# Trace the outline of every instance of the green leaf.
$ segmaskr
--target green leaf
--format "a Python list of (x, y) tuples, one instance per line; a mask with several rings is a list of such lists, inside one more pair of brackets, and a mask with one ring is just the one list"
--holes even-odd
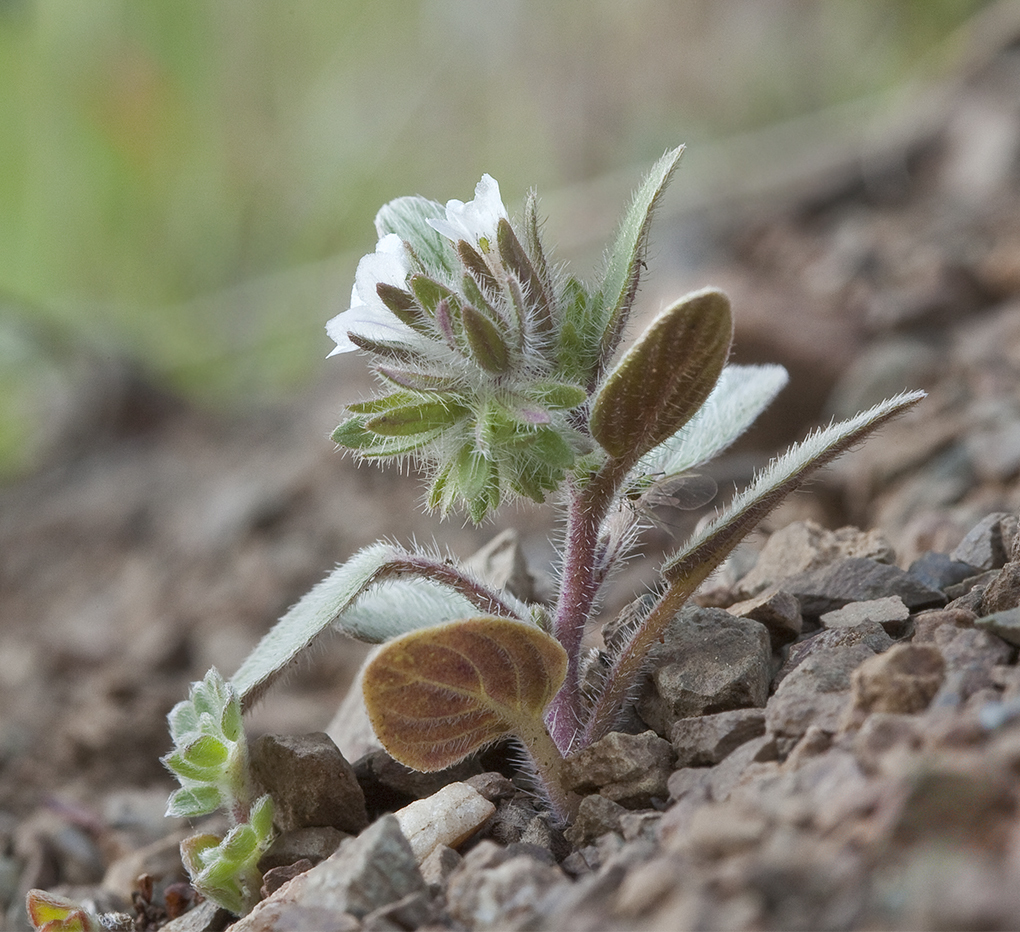
[(366, 705), (374, 730), (388, 752), (402, 764), (427, 773), (449, 767), (479, 748), (507, 734), (514, 734), (526, 741), (544, 728), (541, 715), (565, 677), (567, 661), (565, 650), (555, 639), (530, 624), (491, 617), (477, 617), (413, 632), (384, 645), (365, 668), (363, 686)]
[(476, 283), (479, 288), (487, 290), (493, 295), (499, 292), (499, 284), (484, 258), (466, 241), (460, 240), (456, 245), (457, 251), (462, 263)]
[(442, 271), (452, 274), (454, 267), (454, 255), (449, 241), (428, 225), (428, 219), (445, 219), (446, 214), (443, 205), (420, 196), (407, 196), (390, 201), (379, 210), (375, 219), (376, 230), (380, 238), (388, 233), (394, 233), (411, 246), (413, 253), (435, 272)]
[(199, 715), (192, 701), (188, 700), (183, 700), (175, 704), (168, 716), (168, 720), (171, 736), (175, 744), (181, 744), (186, 736), (200, 733), (199, 720)]
[(168, 801), (166, 813), (166, 817), (194, 818), (213, 813), (223, 805), (224, 801), (221, 791), (215, 786), (204, 785), (181, 788), (173, 792)]
[(183, 758), (193, 767), (212, 771), (217, 770), (225, 764), (229, 756), (229, 750), (223, 742), (213, 735), (202, 735), (185, 746), (182, 750)]
[(466, 387), (465, 383), (459, 377), (433, 374), (409, 369), (400, 369), (389, 366), (377, 365), (375, 371), (391, 382), (403, 388), (419, 392), (442, 392), (463, 391)]
[(659, 478), (683, 474), (711, 460), (726, 448), (752, 424), (788, 381), (786, 370), (779, 365), (730, 365), (723, 368), (715, 387), (705, 403), (685, 426), (642, 458), (635, 469), (635, 478), (650, 477)]
[(616, 239), (607, 256), (607, 262), (599, 290), (599, 330), (603, 333), (600, 360), (608, 360), (618, 344), (635, 298), (646, 253), (652, 215), (672, 178), (684, 149), (683, 145), (666, 153), (653, 167), (639, 188), (621, 223)]
[(418, 402), (422, 398), (412, 391), (397, 391), (385, 396), (381, 396), (364, 401), (348, 404), (347, 408), (352, 413), (360, 415), (373, 415)]
[(472, 358), (481, 367), (492, 374), (499, 374), (507, 371), (510, 366), (510, 352), (501, 332), (494, 322), (470, 305), (464, 305), (461, 310), (461, 320)]
[(589, 425), (592, 435), (616, 459), (633, 461), (670, 437), (693, 417), (709, 396), (725, 364), (732, 337), (732, 322), (729, 302), (725, 295), (715, 289), (704, 289), (687, 296), (659, 315), (626, 353), (606, 379), (594, 401)]
[(442, 401), (422, 401), (416, 404), (395, 408), (371, 417), (364, 422), (364, 429), (386, 437), (399, 437), (422, 434), (451, 427), (467, 413), (467, 409), (458, 404)]
[(437, 430), (429, 434), (418, 434), (402, 437), (386, 437), (369, 430), (364, 426), (368, 418), (364, 416), (356, 416), (346, 420), (335, 429), (332, 435), (333, 441), (339, 445), (356, 452), (359, 456), (367, 458), (380, 458), (401, 456), (418, 451), (427, 443), (439, 436), (442, 431)]
[(98, 915), (77, 902), (66, 897), (37, 889), (30, 889), (26, 898), (26, 907), (29, 918), (34, 928), (40, 932), (100, 932), (105, 928)]
[(587, 400), (587, 394), (583, 387), (575, 384), (560, 382), (540, 382), (535, 385), (532, 390), (541, 400), (544, 406), (556, 410), (569, 410), (579, 406)]
[[(444, 583), (423, 579), (420, 567), (428, 558), (381, 542), (361, 550), (302, 597), (261, 640), (231, 680), (245, 708), (250, 708), (298, 657), (308, 650), (325, 632), (333, 628), (353, 638), (377, 644), (417, 628), (460, 617), (471, 611), (505, 611), (509, 614), (528, 618), (528, 607), (501, 593), (502, 608), (495, 608), (483, 587), (457, 589), (457, 579)], [(437, 559), (435, 577), (447, 564)]]
[(412, 276), (409, 282), (415, 297), (421, 306), (434, 316), (440, 301), (449, 300), (455, 297), (454, 292), (445, 286), (424, 275), (419, 274)]
[(376, 286), (377, 295), (386, 307), (401, 321), (412, 328), (426, 334), (431, 332), (428, 326), (428, 321), (421, 308), (415, 301), (414, 296), (403, 289), (385, 282), (379, 282)]
[(531, 331), (541, 333), (549, 331), (553, 325), (551, 301), (543, 282), (506, 218), (501, 218), (497, 225), (497, 240), (501, 259), (505, 267), (514, 273), (523, 290), (525, 304), (529, 310), (528, 319)]
[(259, 797), (253, 805), (250, 812), (249, 822), (260, 841), (260, 847), (265, 847), (265, 841), (273, 836), (274, 803), (270, 795), (266, 794)]

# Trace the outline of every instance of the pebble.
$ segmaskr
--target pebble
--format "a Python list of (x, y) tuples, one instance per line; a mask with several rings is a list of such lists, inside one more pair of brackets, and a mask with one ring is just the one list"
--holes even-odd
[(368, 824), (365, 796), (356, 778), (354, 770), (327, 735), (320, 733), (290, 736), (262, 735), (251, 746), (251, 766), (256, 779), (273, 798), (275, 806), (274, 823), (284, 832), (308, 827), (329, 826), (348, 833), (357, 833)]
[(795, 597), (780, 589), (773, 589), (764, 592), (750, 599), (730, 605), (726, 610), (733, 616), (758, 622), (764, 626), (768, 632), (773, 651), (798, 638), (803, 629), (803, 620), (799, 603)]
[(264, 871), (287, 866), (304, 859), (316, 864), (332, 855), (350, 835), (330, 826), (316, 826), (288, 831), (279, 835), (259, 862), (259, 868)]
[(868, 622), (876, 622), (882, 625), (885, 631), (894, 637), (904, 633), (910, 618), (910, 611), (900, 596), (896, 595), (860, 602), (852, 602), (840, 609), (820, 615), (819, 622), (823, 628), (852, 628)]
[(947, 602), (945, 594), (924, 584), (921, 580), (894, 566), (861, 557), (850, 557), (786, 579), (782, 583), (782, 588), (796, 597), (805, 616), (818, 616), (838, 609), (852, 602), (861, 602), (898, 595), (911, 611), (943, 605)]
[(940, 689), (945, 675), (946, 664), (939, 649), (932, 644), (895, 644), (887, 651), (867, 659), (854, 670), (851, 679), (851, 713), (861, 720), (868, 714), (874, 712), (911, 714), (924, 711)]
[(629, 811), (626, 808), (599, 794), (589, 794), (581, 800), (577, 814), (565, 833), (566, 839), (576, 848), (582, 848), (593, 843), (598, 838), (606, 833), (620, 830), (620, 818)]
[(995, 512), (988, 515), (972, 528), (950, 555), (953, 560), (968, 563), (982, 570), (1001, 568), (1008, 560), (1016, 534), (1017, 524), (1017, 517), (1007, 512)]
[(987, 615), (1015, 608), (1020, 605), (1020, 563), (1014, 562), (1008, 562), (1003, 567), (1001, 571), (986, 587), (983, 592), (980, 607), (981, 613)]
[(590, 746), (566, 759), (562, 770), (564, 786), (569, 790), (583, 795), (597, 793), (627, 808), (649, 808), (655, 800), (665, 800), (668, 795), (667, 782), (673, 769), (674, 753), (671, 744), (651, 731), (636, 735), (612, 732)]
[(674, 720), (697, 715), (765, 704), (771, 677), (771, 644), (768, 632), (759, 622), (736, 618), (721, 609), (692, 607), (679, 613), (665, 632), (663, 643), (653, 650), (650, 658), (651, 672), (639, 689), (636, 708), (641, 719), (660, 736), (669, 736)]
[(933, 551), (926, 551), (911, 563), (907, 571), (911, 575), (916, 577), (927, 586), (933, 589), (945, 590), (949, 586), (959, 583), (976, 574), (977, 568), (968, 563), (953, 559), (949, 554)]
[(448, 785), (430, 797), (410, 803), (396, 813), (396, 818), (413, 851), (419, 865), (436, 849), (441, 846), (456, 848), (479, 829), (496, 811), (496, 806), (471, 786), (465, 783), (455, 782)]
[(763, 709), (755, 708), (730, 711), (682, 719), (675, 722), (671, 734), (671, 742), (677, 756), (676, 767), (693, 767), (717, 764), (742, 744), (765, 733), (765, 713)]
[(993, 634), (1010, 644), (1020, 647), (1020, 608), (1012, 607), (1007, 609), (995, 612), (975, 620), (974, 625)]

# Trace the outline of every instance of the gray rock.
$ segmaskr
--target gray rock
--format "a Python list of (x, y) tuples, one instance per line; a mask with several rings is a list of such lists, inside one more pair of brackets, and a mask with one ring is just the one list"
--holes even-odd
[(848, 647), (814, 651), (784, 678), (766, 707), (766, 721), (769, 732), (775, 735), (787, 750), (813, 725), (832, 733), (836, 732), (850, 699), (851, 677), (854, 670), (868, 658), (875, 656), (875, 652), (864, 642)]
[(797, 598), (781, 590), (768, 590), (750, 599), (728, 606), (727, 611), (736, 617), (752, 620), (764, 625), (768, 632), (773, 651), (794, 640), (801, 634), (803, 627), (803, 620)]
[(932, 551), (927, 551), (911, 563), (907, 571), (911, 575), (916, 577), (929, 588), (944, 590), (949, 586), (959, 583), (976, 574), (977, 569), (970, 564), (953, 559), (949, 554)]
[(737, 710), (678, 720), (674, 724), (671, 735), (671, 742), (677, 755), (676, 767), (693, 767), (717, 764), (742, 744), (765, 733), (765, 715), (763, 709), (754, 708)]
[(492, 802), (497, 803), (505, 799), (512, 799), (519, 791), (515, 784), (508, 778), (499, 772), (491, 771), (472, 776), (463, 781), (473, 788), (486, 799)]
[(874, 599), (862, 602), (852, 602), (840, 609), (823, 614), (818, 620), (825, 629), (852, 628), (868, 622), (876, 622), (882, 625), (883, 629), (892, 636), (897, 636), (903, 633), (910, 619), (910, 611), (899, 596), (889, 596), (884, 598)]
[(357, 779), (367, 799), (371, 800), (376, 812), (399, 808), (414, 800), (430, 796), (452, 782), (463, 782), (483, 771), (475, 755), (462, 762), (440, 771), (426, 773), (415, 771), (396, 761), (382, 748), (369, 752), (353, 764)]
[(865, 557), (888, 563), (894, 561), (895, 555), (887, 540), (877, 531), (864, 532), (850, 526), (832, 532), (811, 521), (794, 522), (773, 533), (763, 548), (755, 565), (737, 584), (736, 591), (739, 598), (748, 599), (775, 585), (791, 575), (817, 568), (845, 557)]
[(951, 626), (942, 626), (935, 631), (934, 640), (946, 663), (946, 674), (942, 687), (933, 701), (934, 705), (958, 705), (981, 690), (995, 687), (993, 668), (1010, 660), (1014, 651), (1013, 646), (987, 631), (974, 628), (956, 629)]
[(915, 577), (896, 567), (866, 558), (852, 557), (843, 559), (829, 565), (788, 578), (782, 583), (782, 588), (797, 598), (804, 616), (816, 616), (841, 608), (847, 604), (898, 595), (911, 611), (944, 605), (948, 599), (940, 590), (930, 588)]
[(984, 589), (980, 606), (981, 614), (987, 615), (1015, 608), (1020, 606), (1020, 563), (1014, 562), (1008, 562), (1003, 567), (1000, 572)]
[(435, 885), (444, 886), (455, 868), (461, 863), (462, 857), (457, 851), (445, 845), (440, 845), (431, 852), (422, 863), (420, 870), (425, 881), (430, 886)]
[(852, 710), (862, 718), (872, 712), (911, 714), (924, 711), (942, 686), (946, 664), (939, 649), (931, 644), (896, 644), (888, 650), (864, 661), (852, 674)]
[(410, 894), (393, 903), (378, 908), (365, 916), (361, 924), (361, 932), (398, 932), (402, 930), (415, 929), (437, 922), (441, 913), (433, 904), (431, 897), (420, 890)]
[(283, 928), (291, 932), (311, 932), (315, 930), (348, 930), (359, 926), (348, 921), (351, 917), (360, 918), (412, 894), (428, 893), (410, 845), (400, 830), (396, 817), (387, 814), (368, 827), (357, 837), (348, 840), (329, 858), (297, 877), (263, 901), (232, 927), (233, 932), (277, 932)]
[(970, 564), (981, 570), (988, 570), (1002, 567), (1008, 561), (1016, 531), (1016, 517), (1007, 512), (996, 512), (988, 515), (970, 530), (951, 554), (952, 559)]
[(283, 833), (275, 839), (272, 845), (259, 862), (259, 867), (263, 872), (274, 868), (286, 866), (302, 859), (307, 859), (314, 864), (326, 859), (338, 849), (341, 843), (352, 836), (331, 826), (317, 826), (292, 830)]
[(798, 666), (815, 652), (841, 649), (863, 644), (870, 648), (873, 653), (880, 653), (893, 645), (893, 640), (878, 622), (868, 621), (851, 628), (836, 628), (825, 630), (791, 646), (786, 661), (773, 682), (774, 690)]
[[(206, 900), (183, 914), (163, 925), (160, 929), (169, 932), (211, 932), (224, 929), (233, 917), (229, 912), (223, 909), (211, 900)], [(325, 932), (344, 932), (357, 928), (357, 924), (353, 917), (347, 917), (351, 921), (345, 926), (328, 926), (324, 927)]]
[(255, 741), (251, 750), (251, 766), (257, 780), (273, 798), (276, 807), (275, 822), (282, 832), (314, 826), (331, 826), (343, 832), (358, 833), (368, 824), (364, 794), (355, 776), (354, 770), (324, 732), (298, 736), (264, 735)]
[(621, 816), (628, 812), (626, 808), (599, 794), (591, 794), (582, 799), (576, 816), (565, 834), (566, 839), (577, 849), (591, 844), (599, 837), (608, 832), (619, 830)]
[(667, 628), (663, 642), (651, 652), (649, 675), (639, 690), (636, 708), (641, 719), (663, 737), (669, 735), (675, 720), (701, 714), (764, 705), (771, 676), (771, 643), (767, 630), (757, 622), (737, 618), (720, 609), (694, 608), (681, 611)]
[(1020, 608), (1015, 607), (996, 612), (977, 619), (974, 624), (980, 629), (986, 630), (1010, 644), (1020, 647)]
[(468, 853), (450, 877), (447, 887), (447, 906), (452, 917), (472, 929), (532, 929), (541, 927), (543, 918), (552, 911), (557, 901), (570, 887), (570, 881), (557, 866), (543, 863), (525, 855), (516, 855), (488, 841), (483, 841)]
[(628, 808), (648, 808), (654, 799), (665, 799), (668, 794), (667, 782), (673, 768), (674, 754), (671, 744), (650, 731), (637, 735), (612, 732), (582, 751), (567, 758), (563, 766), (563, 780), (567, 789), (583, 795), (598, 793)]

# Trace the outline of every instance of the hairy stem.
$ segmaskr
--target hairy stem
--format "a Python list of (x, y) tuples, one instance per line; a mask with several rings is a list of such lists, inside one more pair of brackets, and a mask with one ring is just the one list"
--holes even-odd
[(564, 823), (572, 820), (576, 814), (580, 801), (580, 797), (564, 788), (562, 770), (565, 759), (546, 729), (539, 720), (536, 728), (518, 732), (517, 737), (521, 740), (550, 803), (555, 817)]

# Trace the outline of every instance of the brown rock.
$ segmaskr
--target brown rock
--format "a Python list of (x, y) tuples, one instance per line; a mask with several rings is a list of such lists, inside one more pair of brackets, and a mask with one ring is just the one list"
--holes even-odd
[(1016, 607), (997, 611), (975, 620), (975, 627), (993, 634), (1015, 647), (1020, 645), (1020, 608)]
[(276, 809), (274, 821), (283, 832), (314, 826), (331, 826), (343, 832), (357, 833), (368, 824), (364, 793), (355, 777), (353, 769), (326, 734), (315, 733), (301, 736), (264, 735), (255, 741), (251, 750), (251, 767), (257, 780), (273, 798)]
[(1016, 533), (1017, 517), (1007, 512), (996, 512), (988, 515), (970, 530), (950, 556), (955, 560), (964, 562), (983, 570), (988, 570), (1002, 567), (1008, 560)]
[(671, 742), (677, 755), (676, 767), (693, 767), (717, 764), (742, 744), (765, 733), (765, 715), (763, 709), (742, 709), (679, 720), (674, 723), (671, 735)]
[(803, 628), (803, 619), (800, 612), (800, 607), (795, 597), (781, 590), (772, 589), (764, 592), (750, 599), (729, 606), (727, 611), (736, 617), (752, 620), (762, 624), (768, 632), (773, 651), (794, 640), (799, 636)]
[(897, 713), (875, 712), (867, 716), (853, 739), (853, 752), (860, 766), (866, 773), (889, 772), (902, 772), (907, 763), (922, 746), (923, 721), (913, 715)]
[(1020, 563), (1010, 562), (1005, 564), (996, 578), (984, 588), (980, 609), (983, 616), (1006, 610), (1017, 608), (1020, 604)]
[(599, 837), (608, 832), (619, 830), (621, 817), (629, 810), (599, 794), (591, 794), (583, 798), (572, 824), (565, 832), (566, 839), (577, 849), (593, 843)]
[(878, 622), (869, 621), (851, 628), (836, 628), (822, 631), (791, 646), (786, 660), (776, 677), (773, 684), (774, 689), (798, 666), (814, 653), (833, 650), (840, 650), (863, 644), (876, 654), (891, 647), (894, 642)]
[(259, 868), (264, 871), (289, 865), (303, 859), (309, 860), (313, 864), (318, 863), (330, 856), (337, 850), (342, 842), (351, 836), (330, 826), (318, 826), (287, 831), (277, 837), (270, 848), (259, 862)]
[(931, 610), (917, 614), (914, 619), (914, 633), (912, 639), (914, 643), (936, 643), (936, 633), (944, 626), (949, 626), (957, 630), (973, 627), (978, 616), (972, 611), (965, 609), (946, 607), (948, 608)]
[(563, 780), (567, 789), (582, 794), (598, 793), (628, 808), (647, 808), (653, 799), (664, 800), (668, 794), (667, 782), (673, 768), (674, 753), (670, 744), (651, 731), (634, 736), (613, 731), (589, 747), (568, 758), (563, 764)]
[(823, 614), (818, 621), (825, 629), (842, 628), (851, 628), (869, 622), (877, 622), (893, 637), (903, 634), (910, 617), (910, 611), (898, 595), (864, 601), (850, 603), (840, 609)]
[(897, 644), (886, 651), (864, 661), (853, 673), (851, 678), (852, 714), (862, 719), (871, 712), (901, 713), (909, 714), (923, 711), (938, 692), (945, 676), (945, 662), (938, 648), (929, 644)]

